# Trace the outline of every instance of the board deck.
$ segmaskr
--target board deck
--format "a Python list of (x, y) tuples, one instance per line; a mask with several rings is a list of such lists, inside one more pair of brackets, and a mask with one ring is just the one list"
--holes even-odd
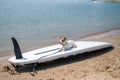
[(66, 51), (63, 51), (59, 52), (59, 50), (60, 50), (62, 46), (58, 44), (54, 45), (39, 49), (27, 52), (22, 54), (23, 56), (24, 57), (20, 59), (16, 59), (15, 56), (10, 58), (9, 57), (9, 62), (16, 65), (22, 65), (34, 63), (41, 63), (54, 60), (59, 58), (71, 56), (70, 55), (82, 54), (86, 52), (89, 52), (105, 48), (112, 46), (112, 45), (111, 43), (101, 42), (84, 41), (76, 41), (75, 43), (77, 46), (77, 48), (73, 48)]

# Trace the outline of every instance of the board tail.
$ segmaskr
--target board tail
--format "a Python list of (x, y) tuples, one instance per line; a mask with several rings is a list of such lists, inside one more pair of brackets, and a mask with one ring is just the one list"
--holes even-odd
[(12, 38), (11, 38), (13, 43), (14, 49), (14, 51), (16, 59), (20, 59), (23, 58), (19, 45), (17, 41), (13, 36)]

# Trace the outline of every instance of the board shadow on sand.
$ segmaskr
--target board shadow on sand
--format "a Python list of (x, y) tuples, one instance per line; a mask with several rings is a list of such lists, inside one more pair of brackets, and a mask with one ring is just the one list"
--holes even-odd
[[(66, 58), (62, 58), (52, 61), (44, 63), (42, 63), (38, 64), (35, 68), (37, 72), (38, 71), (48, 69), (55, 67), (61, 66), (74, 63), (77, 62), (85, 60), (99, 56), (107, 53), (114, 49), (114, 47), (109, 47), (104, 49), (103, 49), (91, 52), (87, 52), (83, 54), (78, 54), (74, 56), (70, 56)], [(19, 73), (27, 72), (31, 72), (32, 70), (32, 65), (26, 65), (28, 66), (24, 66), (20, 68), (18, 68), (15, 70)]]

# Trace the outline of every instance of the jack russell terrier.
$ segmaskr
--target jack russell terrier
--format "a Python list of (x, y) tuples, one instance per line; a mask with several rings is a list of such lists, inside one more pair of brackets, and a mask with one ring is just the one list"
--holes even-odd
[(67, 38), (63, 36), (61, 36), (60, 39), (60, 43), (62, 46), (61, 50), (59, 51), (64, 51), (68, 50), (72, 48), (76, 48), (77, 47), (74, 41), (72, 40), (67, 40)]

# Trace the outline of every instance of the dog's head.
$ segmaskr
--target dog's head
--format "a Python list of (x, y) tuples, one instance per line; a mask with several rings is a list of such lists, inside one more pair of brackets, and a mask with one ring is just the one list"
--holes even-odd
[(67, 38), (63, 36), (61, 36), (60, 39), (60, 44), (64, 44), (66, 42)]

